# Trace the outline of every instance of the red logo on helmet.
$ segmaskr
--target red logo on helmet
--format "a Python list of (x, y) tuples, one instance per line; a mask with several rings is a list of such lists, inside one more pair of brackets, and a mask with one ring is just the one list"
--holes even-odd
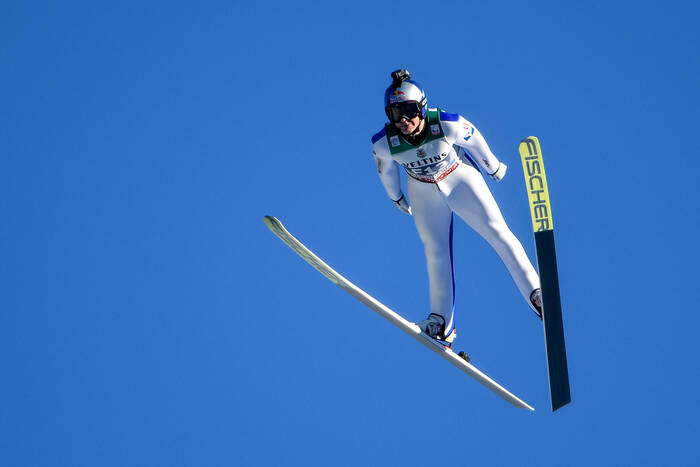
[(405, 92), (399, 89), (395, 89), (390, 97), (390, 102), (394, 103), (395, 102), (400, 102), (405, 99), (406, 94), (405, 93)]

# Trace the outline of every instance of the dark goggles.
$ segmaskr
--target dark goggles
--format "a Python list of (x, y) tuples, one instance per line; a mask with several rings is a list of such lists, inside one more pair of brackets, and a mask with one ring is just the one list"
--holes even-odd
[(422, 110), (418, 102), (414, 101), (405, 101), (388, 105), (385, 110), (388, 117), (391, 122), (399, 122), (404, 117), (410, 120), (421, 114)]

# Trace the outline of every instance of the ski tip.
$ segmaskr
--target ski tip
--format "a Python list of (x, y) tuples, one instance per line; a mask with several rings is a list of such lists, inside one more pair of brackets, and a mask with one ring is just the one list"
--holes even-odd
[(262, 218), (267, 228), (274, 232), (279, 222), (275, 217), (266, 215)]
[(286, 229), (279, 219), (272, 216), (267, 215), (263, 217), (263, 220), (268, 229), (277, 235), (284, 234), (289, 235)]
[(521, 140), (521, 143), (525, 143), (529, 141), (536, 142), (534, 143), (539, 143), (538, 138), (535, 136), (529, 136)]
[(273, 216), (265, 215), (263, 218), (264, 223), (269, 227), (270, 227), (276, 224), (281, 224), (279, 220)]

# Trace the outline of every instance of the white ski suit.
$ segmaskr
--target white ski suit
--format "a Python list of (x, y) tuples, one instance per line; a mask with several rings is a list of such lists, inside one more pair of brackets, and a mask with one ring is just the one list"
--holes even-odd
[(402, 197), (399, 166), (403, 166), (408, 176), (406, 186), (416, 227), (425, 249), (430, 287), (430, 312), (442, 315), (446, 323), (445, 336), (454, 328), (455, 289), (452, 248), (453, 212), (460, 217), (492, 246), (506, 266), (524, 299), (531, 306), (530, 295), (539, 285), (539, 279), (521, 244), (508, 227), (490, 191), (476, 166), (477, 162), (490, 176), (498, 170), (500, 162), (491, 151), (480, 132), (462, 116), (444, 112), (438, 109), (429, 109), (426, 118), (426, 138), (417, 146), (408, 143), (391, 123), (371, 138), (380, 178), (389, 197), (396, 202)]

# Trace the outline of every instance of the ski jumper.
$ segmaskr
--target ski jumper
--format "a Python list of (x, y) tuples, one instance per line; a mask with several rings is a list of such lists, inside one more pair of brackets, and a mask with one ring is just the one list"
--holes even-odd
[(455, 288), (452, 247), (453, 212), (461, 218), (490, 244), (504, 263), (523, 297), (531, 307), (530, 295), (534, 289), (539, 288), (539, 279), (521, 244), (508, 227), (490, 191), (477, 167), (477, 163), (489, 174), (496, 173), (501, 163), (492, 152), (480, 132), (461, 115), (445, 113), (439, 109), (428, 109), (425, 125), (425, 139), (417, 146), (408, 143), (393, 124), (389, 124), (372, 138), (374, 154), (380, 178), (389, 197), (395, 201), (402, 197), (399, 166), (403, 166), (407, 175), (406, 187), (416, 227), (425, 249), (430, 289), (430, 312), (441, 315), (446, 321), (445, 334), (449, 333), (454, 326)]

